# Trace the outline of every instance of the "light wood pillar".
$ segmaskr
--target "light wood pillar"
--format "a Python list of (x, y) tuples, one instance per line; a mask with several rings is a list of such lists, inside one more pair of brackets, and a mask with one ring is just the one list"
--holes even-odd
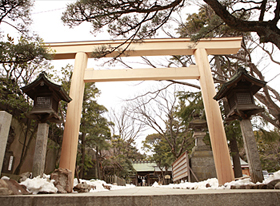
[(78, 52), (75, 57), (75, 63), (72, 77), (70, 91), (69, 96), (73, 99), (68, 105), (66, 120), (63, 137), (62, 147), (61, 152), (60, 163), (59, 167), (62, 168), (71, 170), (72, 174), (72, 188), (73, 186), (73, 182), (75, 171), (76, 160), (78, 141), (79, 132), (80, 126), (81, 114), (83, 101), (84, 89), (85, 85), (84, 80), (84, 75), (87, 64), (88, 57), (86, 53), (82, 52)]
[(196, 63), (198, 67), (200, 75), (200, 82), (202, 95), (206, 114), (207, 122), (212, 148), (215, 165), (217, 177), (219, 182), (219, 185), (223, 185), (224, 183), (229, 182), (234, 180), (234, 176), (231, 163), (224, 127), (220, 110), (218, 102), (213, 99), (216, 93), (213, 79), (209, 64), (208, 55), (206, 49), (199, 48), (194, 52)]

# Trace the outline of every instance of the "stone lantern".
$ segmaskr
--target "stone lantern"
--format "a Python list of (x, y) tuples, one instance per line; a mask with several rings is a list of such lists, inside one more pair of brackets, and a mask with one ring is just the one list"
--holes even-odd
[(48, 121), (50, 122), (61, 123), (59, 119), (58, 112), (58, 106), (60, 101), (62, 100), (68, 103), (72, 100), (66, 93), (62, 86), (54, 83), (49, 79), (47, 77), (45, 71), (39, 74), (38, 78), (28, 85), (20, 89), (34, 100), (33, 108), (27, 115), (28, 118), (35, 119), (42, 123)]
[(211, 178), (215, 178), (216, 176), (215, 166), (214, 161), (213, 154), (211, 150), (210, 146), (206, 145), (203, 140), (206, 134), (207, 124), (207, 122), (199, 117), (200, 116), (196, 114), (193, 116), (193, 120), (189, 123), (189, 128), (193, 130), (194, 131), (193, 136), (195, 140), (195, 145), (192, 149), (192, 152), (190, 158), (190, 163), (192, 171), (191, 176), (191, 181), (193, 182), (198, 181), (202, 181)]
[(227, 82), (223, 84), (221, 88), (217, 93), (214, 98), (215, 100), (219, 100), (223, 98), (227, 100), (229, 108), (226, 114), (226, 121), (230, 121), (235, 119), (239, 119), (244, 143), (250, 171), (251, 181), (255, 183), (263, 181), (263, 177), (261, 165), (253, 130), (250, 118), (253, 115), (263, 111), (263, 108), (256, 106), (254, 100), (253, 95), (266, 85), (266, 82), (259, 80), (248, 74), (248, 72), (243, 68), (239, 68), (236, 74)]
[(198, 114), (195, 114), (193, 117), (192, 121), (190, 122), (188, 127), (194, 130), (193, 138), (195, 138), (195, 146), (192, 151), (200, 149), (201, 150), (203, 148), (208, 150), (209, 147), (203, 142), (203, 138), (204, 138), (206, 134), (205, 130), (207, 127), (207, 122), (205, 120), (201, 119), (200, 119)]
[(240, 67), (235, 75), (227, 82), (223, 84), (221, 88), (217, 93), (214, 98), (215, 100), (219, 100), (223, 98), (226, 98), (229, 108), (226, 112), (226, 121), (230, 121), (236, 119), (249, 119), (253, 115), (263, 111), (263, 108), (256, 106), (254, 100), (253, 95), (257, 92), (263, 87), (265, 86), (266, 82), (257, 79), (248, 74), (248, 73), (244, 68)]
[(66, 93), (62, 86), (58, 85), (54, 83), (49, 79), (47, 77), (45, 71), (39, 74), (38, 78), (28, 85), (20, 89), (35, 101), (32, 109), (27, 115), (28, 118), (34, 119), (39, 121), (35, 149), (34, 153), (32, 173), (33, 177), (42, 176), (44, 171), (46, 154), (49, 128), (47, 121), (57, 123), (61, 123), (59, 118), (58, 113), (59, 102), (62, 100), (68, 103), (72, 100)]

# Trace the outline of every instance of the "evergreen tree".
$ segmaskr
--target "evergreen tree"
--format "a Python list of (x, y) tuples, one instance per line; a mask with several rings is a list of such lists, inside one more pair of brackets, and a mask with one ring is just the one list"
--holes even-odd
[(172, 166), (172, 164), (176, 159), (172, 153), (169, 146), (168, 142), (159, 134), (151, 134), (146, 137), (145, 141), (141, 142), (143, 143), (143, 149), (149, 152), (150, 154), (152, 151), (152, 156), (148, 160), (155, 161), (157, 165), (161, 172), (161, 176), (159, 176), (159, 181), (161, 181), (163, 185), (164, 183), (165, 185), (165, 178), (164, 178), (167, 173), (168, 169)]
[(32, 20), (30, 17), (30, 12), (33, 5), (33, 1), (29, 0), (2, 0), (0, 6), (0, 24), (6, 24), (14, 28), (23, 34), (25, 34), (29, 31), (27, 27), (31, 24)]
[[(48, 53), (46, 48), (43, 47), (42, 40), (37, 35), (29, 33), (29, 25), (31, 24), (30, 11), (33, 5), (31, 1), (27, 0), (6, 0), (1, 1), (0, 10), (0, 91), (0, 110), (4, 110), (10, 113), (17, 119), (24, 129), (22, 133), (24, 136), (22, 149), (19, 164), (16, 165), (15, 174), (19, 174), (22, 165), (25, 159), (28, 150), (37, 130), (37, 122), (26, 118), (24, 113), (30, 111), (32, 103), (28, 97), (20, 90), (21, 87), (26, 85), (36, 78), (41, 70), (47, 70), (51, 68), (46, 60), (50, 59), (51, 57)], [(5, 24), (19, 31), (20, 37), (16, 40), (8, 34), (4, 38), (2, 26)]]
[(279, 170), (280, 170), (280, 139), (279, 130), (277, 129), (271, 130), (273, 131), (268, 131), (264, 129), (260, 129), (257, 131), (255, 131), (256, 140), (257, 140), (258, 149), (260, 156), (262, 167), (263, 169), (268, 171), (269, 172), (275, 172)]
[[(63, 22), (71, 27), (76, 26), (84, 22), (91, 22), (94, 32), (101, 31), (105, 26), (111, 35), (116, 36), (122, 36), (131, 41), (137, 38), (140, 39), (154, 36), (159, 29), (168, 21), (173, 13), (188, 7), (190, 1), (178, 0), (157, 1), (151, 0), (137, 1), (139, 0), (114, 0), (80, 0), (68, 5), (66, 10), (63, 14), (62, 18)], [(204, 0), (215, 12), (219, 18), (231, 28), (237, 31), (246, 32), (256, 32), (260, 39), (260, 42), (264, 43), (271, 42), (280, 48), (280, 35), (278, 23), (279, 21), (280, 2), (275, 0), (269, 1), (265, 0), (259, 1), (242, 1), (240, 0), (234, 1)], [(242, 17), (253, 14), (251, 19), (245, 19)]]

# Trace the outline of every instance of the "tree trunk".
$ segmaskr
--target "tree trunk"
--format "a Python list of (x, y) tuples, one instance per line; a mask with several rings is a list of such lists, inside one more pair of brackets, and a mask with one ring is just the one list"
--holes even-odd
[[(101, 164), (99, 160), (99, 156), (98, 156), (98, 169), (97, 172), (98, 172), (98, 179), (101, 179)], [(100, 154), (99, 154), (101, 156)], [(99, 152), (98, 152), (99, 153)]]
[(159, 168), (161, 167), (158, 168), (161, 170), (162, 181), (162, 185), (165, 185), (165, 181), (163, 168)]
[(264, 178), (263, 177), (263, 176), (260, 159), (259, 154), (257, 148), (257, 146), (254, 135), (251, 122), (249, 119), (243, 119), (240, 123), (245, 148), (247, 157), (248, 160), (250, 173), (251, 177), (251, 181), (255, 183), (258, 182), (262, 182)]
[(99, 179), (99, 174), (98, 176), (99, 171), (98, 173), (99, 167), (99, 162), (98, 158), (99, 160), (98, 155), (98, 148), (96, 145), (96, 155), (95, 170), (95, 178), (98, 179)]
[[(208, 4), (223, 21), (230, 27), (238, 31), (247, 32), (256, 32), (260, 38), (260, 43), (267, 43), (269, 42), (275, 44), (280, 50), (280, 45), (279, 30), (276, 23), (278, 23), (272, 20), (268, 21), (247, 21), (240, 19), (237, 18), (228, 11), (225, 6), (224, 6), (217, 0), (203, 0), (204, 2)], [(279, 8), (278, 9), (276, 5), (275, 14), (276, 15), (277, 15), (277, 11)], [(275, 19), (279, 19), (279, 14), (275, 18)]]
[(80, 170), (79, 175), (80, 178), (84, 178), (84, 172), (85, 156), (85, 139), (86, 133), (83, 132), (81, 136), (81, 155), (82, 153), (81, 160), (81, 166)]
[(233, 135), (234, 136), (230, 137), (230, 147), (232, 158), (234, 168), (234, 172), (235, 178), (243, 177), (242, 176), (242, 170), (240, 161), (239, 150), (237, 144), (236, 137)]

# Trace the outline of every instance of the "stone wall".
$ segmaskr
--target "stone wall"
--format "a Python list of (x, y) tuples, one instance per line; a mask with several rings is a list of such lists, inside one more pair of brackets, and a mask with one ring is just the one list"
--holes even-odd
[[(13, 117), (11, 126), (14, 132), (14, 138), (9, 149), (9, 151), (12, 151), (13, 153), (14, 158), (12, 170), (14, 172), (20, 161), (21, 153), (23, 149), (24, 145), (25, 129), (26, 126), (25, 125), (20, 123), (14, 118)], [(26, 157), (21, 168), (20, 173), (28, 172), (32, 171), (32, 167), (33, 157), (35, 146), (35, 138), (33, 138), (28, 149)], [(27, 136), (27, 141), (28, 141), (31, 135), (30, 132)], [(7, 150), (9, 148), (6, 148), (6, 152)]]
[[(23, 147), (24, 140), (25, 134), (25, 125), (20, 123), (14, 118), (12, 118), (12, 121), (9, 135), (5, 154), (3, 167), (2, 170), (3, 173), (9, 173), (13, 174), (20, 161), (21, 154)], [(48, 174), (54, 171), (57, 160), (57, 158), (59, 154), (59, 148), (57, 144), (51, 140), (49, 138), (48, 143), (46, 161), (45, 169), (45, 173)], [(20, 171), (20, 174), (26, 172), (30, 172), (32, 171), (34, 151), (35, 149), (36, 138), (36, 134), (35, 134), (31, 141), (30, 145), (28, 149), (27, 154)], [(10, 156), (13, 156), (13, 160), (12, 169), (10, 172), (8, 169), (9, 162), (10, 160)], [(27, 142), (29, 139), (31, 134), (28, 134)]]
[(49, 174), (53, 172), (56, 168), (56, 165), (58, 165), (58, 159), (60, 155), (60, 148), (58, 144), (52, 140), (50, 139), (48, 139), (48, 141), (46, 157), (45, 171), (44, 172), (45, 174)]

